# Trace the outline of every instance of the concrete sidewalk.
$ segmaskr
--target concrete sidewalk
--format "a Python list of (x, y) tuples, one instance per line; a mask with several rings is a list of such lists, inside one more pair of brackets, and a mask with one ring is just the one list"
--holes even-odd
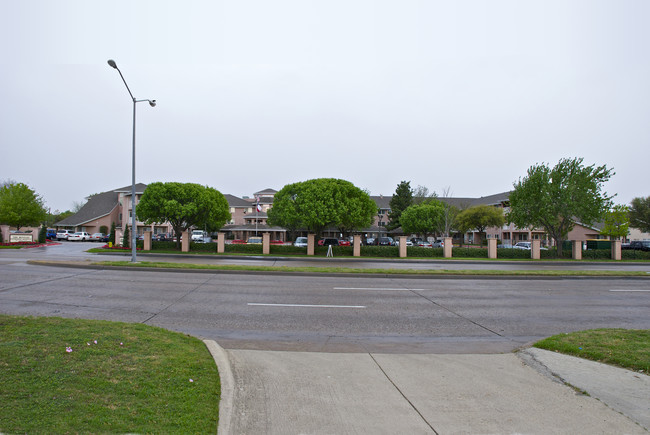
[[(438, 355), (346, 354), (233, 350), (223, 350), (214, 342), (206, 341), (218, 364), (222, 382), (219, 434), (318, 434), (365, 433), (370, 434), (437, 433), (536, 433), (579, 434), (646, 433), (650, 423), (650, 378), (646, 375), (537, 349), (529, 349), (518, 354), (474, 355)], [(587, 396), (560, 382), (559, 378), (592, 395)]]

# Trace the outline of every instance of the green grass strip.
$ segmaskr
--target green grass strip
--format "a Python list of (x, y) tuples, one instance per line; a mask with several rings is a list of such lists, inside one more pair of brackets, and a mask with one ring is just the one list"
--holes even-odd
[(555, 335), (535, 343), (534, 347), (562, 353), (608, 364), (648, 374), (650, 370), (650, 330), (604, 329), (596, 329)]
[(106, 261), (90, 263), (94, 265), (122, 267), (147, 268), (174, 269), (230, 271), (294, 272), (325, 273), (374, 274), (411, 275), (452, 275), (475, 276), (546, 276), (550, 277), (559, 276), (611, 276), (632, 277), (637, 276), (650, 278), (650, 274), (643, 271), (595, 271), (533, 270), (470, 270), (464, 269), (460, 270), (446, 269), (425, 270), (413, 269), (389, 269), (326, 267), (301, 267), (279, 266), (237, 265), (216, 265), (189, 263), (157, 262), (142, 262), (134, 263), (127, 261)]
[(0, 433), (216, 433), (218, 420), (219, 380), (217, 368), (204, 342), (186, 335), (140, 324), (73, 319), (20, 317), (0, 315), (0, 408)]

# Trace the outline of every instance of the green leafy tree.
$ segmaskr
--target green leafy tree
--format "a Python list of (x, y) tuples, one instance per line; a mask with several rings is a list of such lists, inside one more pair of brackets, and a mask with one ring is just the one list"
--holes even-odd
[(627, 236), (629, 229), (628, 207), (624, 205), (616, 205), (604, 215), (604, 226), (601, 231), (601, 234), (609, 236), (611, 239), (615, 240)]
[(633, 199), (629, 208), (629, 216), (630, 226), (638, 229), (644, 232), (650, 232), (650, 196), (646, 197), (637, 197)]
[(39, 243), (45, 243), (47, 238), (47, 228), (46, 226), (42, 226), (39, 231), (38, 240)]
[(403, 211), (413, 204), (413, 191), (410, 186), (410, 182), (405, 181), (401, 181), (397, 186), (396, 190), (389, 203), (390, 209), (389, 220), (386, 226), (387, 230), (390, 231), (396, 228), (400, 227), (400, 217)]
[(130, 225), (126, 224), (125, 229), (123, 235), (123, 241), (122, 246), (125, 247), (131, 247), (131, 243), (129, 226)]
[(503, 213), (503, 209), (487, 205), (479, 205), (461, 211), (456, 217), (457, 226), (465, 231), (475, 229), (478, 233), (478, 241), (474, 241), (481, 246), (482, 240), (482, 236), (487, 228), (492, 227), (501, 227), (505, 222), (505, 218)]
[[(536, 164), (528, 169), (527, 176), (515, 183), (514, 190), (509, 196), (510, 206), (507, 220), (520, 228), (543, 228), (555, 242), (555, 245), (560, 247), (577, 221), (589, 226), (601, 218), (603, 214), (611, 205), (611, 197), (601, 190), (603, 185), (615, 173), (604, 166), (583, 166), (583, 158), (561, 159), (556, 166), (552, 168), (545, 164)], [(558, 249), (558, 256), (562, 257), (562, 249)]]
[(200, 228), (212, 232), (221, 228), (231, 217), (228, 204), (223, 194), (213, 188), (193, 183), (164, 182), (156, 182), (148, 185), (136, 209), (137, 217), (146, 224), (169, 222), (177, 236), (177, 246), (180, 250), (180, 241), (182, 232), (194, 228)]
[(28, 226), (35, 226), (39, 225), (46, 220), (47, 212), (44, 207), (42, 198), (26, 185), (22, 183), (4, 184), (0, 189), (0, 222), (16, 228), (19, 231), (21, 227)]
[(430, 235), (437, 233), (444, 221), (445, 211), (445, 207), (439, 200), (430, 200), (420, 204), (413, 205), (404, 210), (400, 219), (402, 229), (405, 234), (417, 234), (425, 239)]
[(376, 212), (376, 204), (366, 192), (356, 187), (348, 181), (328, 178), (323, 178), (294, 183), (285, 186), (275, 195), (273, 206), (268, 212), (268, 219), (270, 224), (293, 230), (303, 228), (320, 236), (323, 230), (328, 227), (335, 227), (345, 233), (361, 229), (370, 225)]
[(111, 230), (108, 241), (113, 245), (115, 245), (116, 230), (116, 226), (115, 222), (112, 222), (111, 225)]

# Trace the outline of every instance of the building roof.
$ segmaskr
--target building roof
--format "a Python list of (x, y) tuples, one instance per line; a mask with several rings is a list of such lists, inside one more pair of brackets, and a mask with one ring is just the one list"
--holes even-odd
[[(135, 188), (136, 192), (136, 196), (138, 194), (143, 194), (146, 188), (147, 188), (147, 184), (141, 183), (136, 183)], [(132, 186), (130, 185), (122, 188), (116, 189), (112, 192), (131, 194), (132, 190)]]
[(224, 194), (225, 197), (230, 207), (247, 207), (245, 208), (251, 207), (251, 203), (243, 199), (230, 194)]
[(275, 195), (277, 192), (278, 191), (271, 188), (268, 188), (254, 193), (255, 196), (260, 195)]
[(381, 195), (377, 196), (372, 196), (371, 194), (370, 198), (376, 203), (378, 208), (383, 209), (390, 209), (390, 201), (392, 198), (392, 196), (385, 196)]
[(115, 190), (113, 191), (105, 192), (91, 196), (83, 207), (76, 213), (56, 223), (55, 226), (77, 226), (107, 215), (118, 205), (119, 191)]

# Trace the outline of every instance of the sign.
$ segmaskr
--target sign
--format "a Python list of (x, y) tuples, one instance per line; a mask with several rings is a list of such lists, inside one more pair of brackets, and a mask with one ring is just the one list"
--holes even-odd
[(33, 236), (32, 234), (24, 233), (11, 233), (10, 236), (10, 243), (29, 242), (33, 242)]

